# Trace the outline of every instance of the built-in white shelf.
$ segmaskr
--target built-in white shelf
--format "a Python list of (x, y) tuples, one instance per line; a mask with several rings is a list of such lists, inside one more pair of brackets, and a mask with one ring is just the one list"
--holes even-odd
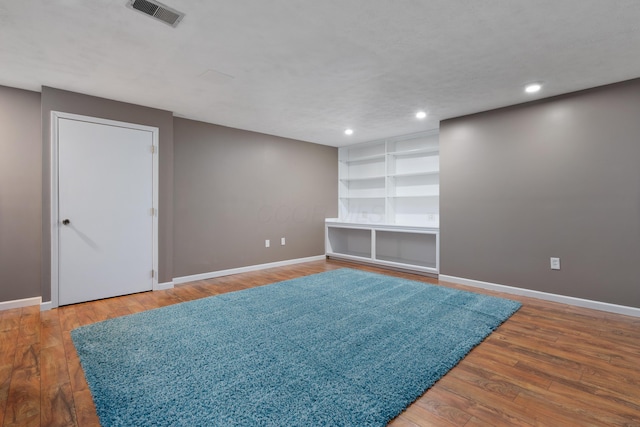
[(342, 222), (338, 219), (326, 219), (325, 228), (326, 255), (329, 257), (410, 270), (437, 275), (439, 271), (439, 228), (433, 228), (396, 225), (383, 225), (361, 224)]
[(388, 196), (388, 197), (393, 199), (412, 198), (419, 198), (417, 199), (424, 198), (436, 198), (440, 196), (437, 194), (433, 194), (435, 195), (404, 195)]
[(402, 151), (391, 151), (387, 153), (388, 155), (399, 156), (422, 155), (429, 155), (427, 154), (435, 155), (439, 155), (439, 148), (435, 148), (413, 149)]
[(385, 196), (352, 196), (348, 198), (340, 198), (343, 200), (355, 200), (378, 199), (385, 199)]
[(402, 173), (388, 174), (387, 176), (394, 178), (415, 177), (419, 177), (435, 175), (439, 175), (440, 170), (433, 170), (429, 171), (418, 172), (408, 173)]
[(437, 275), (439, 271), (439, 147), (437, 130), (339, 148), (339, 218), (326, 220), (325, 227), (326, 256), (331, 257), (417, 271)]
[(381, 180), (382, 180), (386, 179), (384, 175), (380, 176), (361, 177), (357, 178), (341, 178), (340, 181), (347, 182), (372, 181)]
[(351, 158), (344, 160), (348, 163), (354, 163), (369, 162), (384, 159), (385, 155), (384, 153), (375, 155), (361, 157)]
[(339, 148), (339, 218), (345, 222), (409, 225), (433, 227), (439, 227), (439, 147), (437, 130)]

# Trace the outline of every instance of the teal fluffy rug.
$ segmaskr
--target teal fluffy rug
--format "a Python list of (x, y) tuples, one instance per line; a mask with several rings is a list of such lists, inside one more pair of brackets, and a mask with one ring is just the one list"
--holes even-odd
[(383, 426), (423, 393), (520, 307), (519, 302), (350, 269), (341, 269), (264, 286), (221, 295), (109, 320), (75, 329), (72, 335), (103, 426)]

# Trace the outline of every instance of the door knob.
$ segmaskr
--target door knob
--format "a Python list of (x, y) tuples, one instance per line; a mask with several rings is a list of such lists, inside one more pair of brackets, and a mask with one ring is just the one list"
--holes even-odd
[(68, 225), (70, 224), (70, 220), (68, 219), (64, 219), (62, 222), (63, 225)]

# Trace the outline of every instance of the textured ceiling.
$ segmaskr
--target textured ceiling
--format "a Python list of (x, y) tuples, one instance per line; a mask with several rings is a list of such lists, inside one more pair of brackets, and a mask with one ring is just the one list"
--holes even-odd
[[(640, 0), (296, 0), (164, 0), (165, 4), (187, 14), (176, 29), (124, 7), (127, 0), (1, 0), (0, 5), (0, 84), (37, 91), (44, 85), (172, 111), (178, 116), (296, 139), (337, 146), (436, 128), (440, 120), (628, 79), (640, 77)], [(544, 81), (542, 93), (525, 96), (521, 87), (530, 81)], [(414, 117), (417, 110), (426, 110), (430, 115), (422, 122)], [(350, 137), (342, 132), (348, 127), (355, 129)]]

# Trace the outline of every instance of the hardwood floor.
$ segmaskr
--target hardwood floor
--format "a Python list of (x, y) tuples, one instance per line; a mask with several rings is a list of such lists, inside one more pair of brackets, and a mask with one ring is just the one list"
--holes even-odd
[[(640, 319), (493, 292), (483, 292), (522, 301), (523, 307), (412, 405), (389, 424), (396, 427), (435, 426), (640, 426)], [(99, 423), (88, 387), (70, 336), (70, 331), (81, 325), (177, 303), (348, 266), (438, 284), (436, 279), (328, 260), (188, 283), (166, 291), (150, 292), (68, 306), (41, 313), (38, 306), (0, 312), (0, 420), (4, 426), (98, 426)], [(446, 283), (439, 284), (481, 293), (481, 290)]]

